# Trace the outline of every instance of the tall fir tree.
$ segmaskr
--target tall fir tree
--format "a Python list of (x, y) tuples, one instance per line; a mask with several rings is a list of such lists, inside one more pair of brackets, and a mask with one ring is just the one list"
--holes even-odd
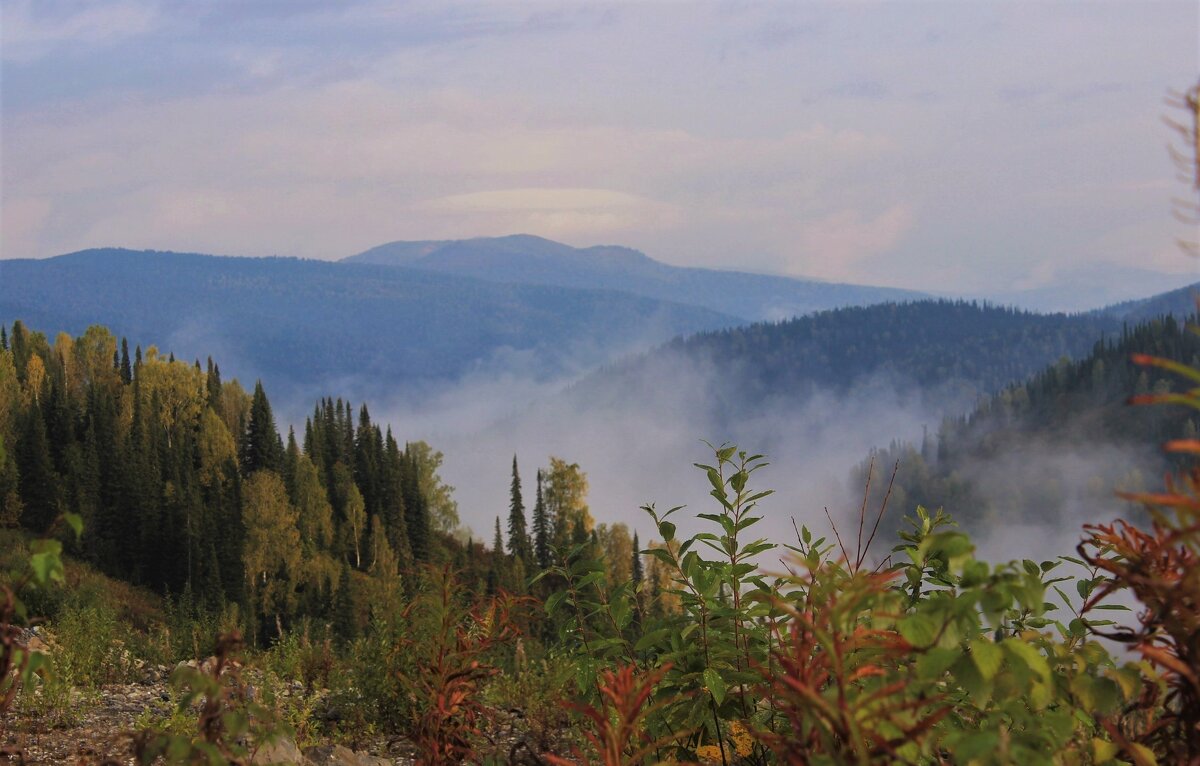
[(261, 382), (257, 381), (251, 403), (249, 418), (244, 436), (241, 457), (241, 464), (243, 475), (248, 476), (259, 470), (271, 470), (280, 475), (283, 471), (284, 449), (276, 427), (271, 407)]
[(533, 514), (533, 551), (536, 565), (541, 570), (548, 569), (551, 564), (550, 543), (551, 545), (552, 528), (543, 496), (543, 472), (539, 469), (536, 475), (536, 496)]
[(410, 445), (406, 445), (401, 482), (402, 493), (409, 544), (414, 562), (424, 562), (429, 559), (431, 544), (431, 532), (427, 504), (419, 485), (419, 469), (415, 454)]
[(404, 498), (402, 454), (389, 426), (386, 435), (381, 476), (382, 516), (388, 540), (402, 570), (409, 567), (413, 556), (409, 541)]
[(221, 390), (221, 382), (219, 366), (209, 357), (207, 362), (206, 381), (206, 396), (207, 404), (215, 409), (219, 408), (220, 404)]
[(510, 487), (510, 505), (508, 523), (508, 541), (509, 553), (528, 567), (532, 562), (532, 548), (528, 532), (521, 488), (521, 484), (516, 454), (513, 456), (512, 475)]
[(644, 573), (640, 550), (639, 538), (636, 530), (633, 537), (632, 551), (631, 572), (631, 580), (635, 589), (641, 584), (644, 578)]
[(132, 370), (127, 339), (123, 337), (120, 346), (120, 374), (122, 382), (128, 386), (132, 381)]
[(494, 538), (490, 555), (490, 565), (487, 578), (487, 590), (489, 595), (494, 595), (499, 589), (504, 579), (504, 543), (502, 538), (500, 517), (498, 515), (495, 520)]
[(44, 533), (55, 520), (60, 512), (59, 490), (59, 478), (55, 472), (42, 411), (35, 399), (27, 411), (22, 436), (15, 445), (16, 449), (19, 481), (24, 510), (21, 520), (22, 525), (38, 533)]

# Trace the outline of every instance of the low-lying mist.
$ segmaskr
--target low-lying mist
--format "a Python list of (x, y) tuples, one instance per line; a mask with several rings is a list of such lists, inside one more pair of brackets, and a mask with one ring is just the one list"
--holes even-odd
[[(919, 443), (923, 430), (936, 431), (944, 413), (937, 397), (896, 376), (879, 373), (854, 383), (845, 391), (820, 391), (799, 401), (778, 396), (761, 402), (740, 399), (740, 370), (722, 363), (667, 351), (649, 359), (636, 377), (595, 375), (580, 386), (576, 377), (536, 380), (522, 374), (519, 355), (421, 397), (371, 404), (374, 420), (390, 423), (401, 440), (424, 439), (446, 455), (441, 475), (454, 489), (462, 522), (476, 538), (490, 539), (495, 517), (507, 518), (512, 456), (518, 456), (527, 511), (533, 506), (536, 469), (546, 466), (551, 455), (579, 464), (588, 475), (590, 512), (599, 523), (625, 522), (646, 542), (658, 536), (640, 506), (652, 502), (660, 509), (686, 504), (678, 520), (682, 535), (701, 529), (693, 514), (715, 510), (705, 477), (693, 464), (711, 462), (712, 452), (703, 442), (736, 444), (748, 451), (765, 454), (772, 463), (751, 480), (754, 487), (776, 490), (760, 504), (764, 518), (754, 533), (780, 543), (794, 540), (793, 521), (827, 533), (826, 506), (843, 531), (856, 528), (863, 487), (852, 476), (853, 469), (875, 448), (899, 439)], [(1157, 480), (1146, 453), (1107, 444), (1040, 441), (990, 460), (972, 461), (962, 475), (994, 511), (986, 515), (976, 508), (946, 508), (976, 540), (984, 557), (994, 560), (1021, 558), (1045, 559), (1074, 552), (1082, 522), (1109, 520), (1129, 510), (1112, 492), (1118, 485), (1129, 487), (1131, 475)], [(902, 500), (889, 505), (888, 538), (916, 503)], [(873, 553), (885, 556), (895, 540), (879, 538)], [(891, 466), (878, 465), (874, 482), (886, 482)]]

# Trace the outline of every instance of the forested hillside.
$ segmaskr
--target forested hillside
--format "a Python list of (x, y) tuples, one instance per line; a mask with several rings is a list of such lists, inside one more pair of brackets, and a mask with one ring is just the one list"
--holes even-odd
[(443, 456), (423, 442), (404, 443), (387, 427), (372, 421), (367, 406), (326, 398), (319, 401), (300, 434), (280, 435), (262, 383), (249, 393), (235, 380), (223, 380), (217, 363), (188, 362), (135, 346), (96, 325), (77, 338), (61, 333), (52, 341), (19, 322), (0, 330), (0, 441), (11, 446), (0, 470), (0, 525), (45, 534), (65, 512), (79, 515), (86, 532), (70, 551), (109, 575), (178, 599), (194, 615), (214, 613), (236, 603), (253, 615), (250, 626), (273, 636), (302, 620), (334, 621), (339, 636), (351, 639), (400, 595), (401, 575), (424, 563), (444, 563), (466, 572), (469, 588), (492, 592), (501, 585), (520, 592), (536, 564), (548, 565), (549, 546), (594, 537), (597, 544), (614, 551), (619, 570), (628, 574), (634, 546), (624, 525), (595, 525), (586, 509), (586, 478), (577, 466), (554, 458), (538, 478), (532, 522), (527, 522), (516, 458), (506, 521), (512, 562), (501, 555), (481, 557), (483, 547), (457, 537), (457, 507), (437, 471)]
[[(1141, 492), (1171, 465), (1157, 445), (1175, 439), (1195, 439), (1200, 419), (1196, 415), (1128, 406), (1129, 397), (1177, 392), (1187, 383), (1168, 370), (1135, 365), (1130, 359), (1136, 354), (1149, 354), (1200, 367), (1200, 336), (1172, 316), (1131, 327), (1094, 344), (1090, 353), (1074, 361), (1063, 359), (983, 400), (972, 412), (947, 417), (936, 432), (928, 433), (922, 445), (898, 441), (875, 453), (876, 479), (874, 501), (881, 502), (889, 472), (898, 460), (899, 466), (891, 501), (899, 508), (942, 508), (979, 529), (989, 523), (1066, 523), (1089, 507), (1111, 506), (1114, 487)], [(864, 486), (869, 460), (857, 468), (852, 485)]]
[(1200, 297), (1200, 282), (1179, 289), (1142, 299), (1123, 302), (1097, 310), (1091, 313), (1110, 316), (1129, 322), (1147, 321), (1170, 313), (1178, 317), (1188, 316), (1196, 310), (1197, 302)]
[(55, 332), (81, 333), (91, 324), (104, 324), (116, 333), (172, 348), (187, 357), (203, 357), (215, 351), (244, 374), (261, 378), (280, 396), (300, 393), (315, 397), (336, 385), (352, 385), (359, 396), (451, 380), (496, 362), (496, 356), (519, 353), (524, 373), (539, 376), (590, 366), (632, 348), (642, 348), (682, 333), (727, 326), (738, 320), (709, 310), (609, 291), (492, 283), (470, 278), (379, 266), (274, 258), (243, 258), (120, 250), (90, 250), (47, 260), (5, 260), (0, 281), (0, 315)]
[(922, 301), (837, 309), (777, 323), (765, 323), (704, 333), (674, 340), (658, 351), (617, 364), (578, 383), (572, 394), (580, 401), (605, 401), (619, 407), (622, 392), (653, 387), (665, 368), (713, 370), (713, 395), (732, 416), (769, 410), (772, 402), (800, 403), (817, 391), (843, 392), (868, 381), (915, 392), (947, 411), (971, 406), (978, 396), (1023, 379), (1055, 359), (1084, 356), (1100, 337), (1121, 332), (1121, 321), (1109, 317), (1056, 314), (1047, 315), (971, 302)]
[(919, 299), (925, 295), (915, 291), (819, 281), (735, 271), (672, 266), (652, 259), (636, 249), (614, 246), (575, 248), (536, 236), (518, 235), (464, 240), (387, 243), (345, 259), (349, 262), (404, 266), (434, 272), (470, 276), (503, 283), (550, 285), (578, 288), (605, 288), (656, 299), (699, 306), (748, 320), (776, 320), (837, 307)]

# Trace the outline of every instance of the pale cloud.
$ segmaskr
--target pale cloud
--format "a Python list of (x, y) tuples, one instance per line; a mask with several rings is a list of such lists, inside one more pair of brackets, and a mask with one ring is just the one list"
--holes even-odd
[(508, 189), (442, 197), (422, 203), (432, 208), (472, 212), (491, 211), (567, 211), (581, 209), (607, 209), (643, 206), (650, 201), (625, 193), (603, 189), (537, 188)]
[(0, 206), (0, 251), (15, 252), (37, 252), (41, 249), (39, 239), (46, 226), (51, 209), (51, 202), (46, 198), (30, 196), (3, 202)]
[(915, 224), (914, 212), (908, 204), (897, 204), (870, 218), (857, 210), (841, 210), (801, 226), (799, 243), (804, 260), (803, 264), (807, 273), (833, 280), (848, 280), (861, 279), (864, 275), (859, 265), (864, 260), (891, 251)]
[[(971, 290), (1039, 282), (1096, 260), (1178, 272), (1170, 254), (1181, 231), (1169, 221), (1170, 196), (1180, 193), (1163, 150), (1162, 95), (1194, 78), (1196, 8), (1191, 4), (860, 4), (582, 6), (571, 3), (293, 3), (163, 4), (122, 0), (80, 6), (6, 2), (2, 190), (5, 231), (0, 257), (46, 256), (99, 244), (334, 258), (394, 239), (453, 238), (529, 231), (584, 246), (601, 242), (635, 246), (666, 262), (817, 276), (928, 289)], [(14, 64), (13, 49), (43, 56)]]
[(679, 223), (681, 211), (675, 206), (636, 195), (605, 189), (525, 188), (488, 191), (442, 197), (418, 203), (416, 207), (440, 213), (461, 214), (453, 216), (458, 220), (466, 220), (473, 231), (495, 234), (514, 232), (536, 232), (545, 236), (578, 240), (590, 236), (605, 238), (643, 226), (670, 228)]
[[(644, 232), (670, 233), (716, 221), (743, 227), (767, 225), (780, 204), (794, 205), (799, 194), (812, 203), (838, 168), (855, 169), (893, 150), (888, 136), (818, 124), (760, 140), (699, 135), (684, 130), (589, 124), (540, 116), (527, 104), (442, 88), (408, 99), (374, 82), (351, 81), (304, 89), (285, 88), (262, 94), (210, 94), (161, 102), (120, 104), (99, 115), (37, 112), (15, 119), (7, 142), (8, 173), (24, 182), (5, 187), (6, 198), (66, 200), (86, 195), (77, 215), (41, 218), (44, 231), (5, 246), (5, 255), (47, 255), (102, 243), (247, 254), (287, 254), (330, 259), (395, 238), (455, 237), (530, 232), (590, 245), (589, 237), (637, 244)], [(581, 179), (605, 182), (605, 187), (571, 185)]]
[(144, 34), (154, 29), (161, 19), (157, 3), (138, 0), (124, 0), (106, 3), (63, 3), (28, 0), (5, 0), (0, 6), (0, 39), (3, 43), (2, 59), (21, 62), (41, 57), (68, 46), (107, 45)]

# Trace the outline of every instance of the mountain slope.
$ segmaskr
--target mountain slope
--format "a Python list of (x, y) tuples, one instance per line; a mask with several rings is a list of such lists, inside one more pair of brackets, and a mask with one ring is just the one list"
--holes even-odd
[(820, 282), (751, 273), (671, 266), (654, 260), (639, 251), (624, 247), (602, 246), (578, 249), (532, 235), (462, 240), (389, 243), (346, 258), (346, 262), (401, 266), (442, 273), (471, 276), (496, 282), (615, 289), (646, 297), (700, 306), (751, 320), (774, 320), (830, 308), (920, 298), (923, 294), (896, 289)]
[[(1071, 530), (1072, 519), (1098, 520), (1125, 512), (1124, 503), (1114, 495), (1115, 489), (1145, 490), (1168, 466), (1159, 444), (1170, 439), (1195, 438), (1200, 419), (1182, 407), (1131, 407), (1126, 404), (1131, 395), (1185, 389), (1186, 381), (1166, 371), (1133, 365), (1130, 358), (1133, 353), (1146, 353), (1200, 366), (1200, 338), (1171, 316), (1137, 325), (1094, 345), (1090, 352), (1074, 362), (1061, 361), (987, 398), (969, 413), (948, 418), (919, 445), (898, 440), (875, 454), (875, 467), (887, 470), (900, 462), (892, 498), (906, 514), (917, 505), (946, 509), (957, 518), (981, 524), (1052, 524)], [(851, 484), (863, 487), (867, 465), (862, 464)], [(896, 513), (891, 524), (897, 527), (900, 513)]]
[(326, 387), (353, 380), (356, 397), (393, 391), (415, 382), (453, 379), (494, 362), (499, 354), (517, 353), (523, 370), (534, 375), (593, 365), (618, 354), (687, 332), (726, 326), (737, 320), (708, 310), (607, 291), (504, 284), (410, 269), (277, 258), (244, 258), (114, 249), (85, 251), (44, 260), (0, 261), (0, 316), (52, 331), (80, 332), (90, 324), (103, 322), (119, 334), (152, 339), (184, 358), (215, 352), (229, 365), (230, 374), (263, 376), (275, 391), (287, 392), (318, 383)]
[(1144, 321), (1168, 314), (1181, 318), (1197, 312), (1197, 300), (1200, 296), (1200, 282), (1181, 288), (1142, 299), (1122, 302), (1096, 310), (1091, 313), (1109, 316), (1128, 321)]
[(575, 387), (575, 396), (592, 401), (620, 398), (622, 391), (641, 389), (664, 368), (700, 365), (721, 370), (711, 399), (722, 402), (729, 418), (740, 412), (769, 410), (771, 402), (800, 402), (817, 392), (844, 392), (872, 380), (885, 380), (892, 387), (917, 389), (924, 400), (936, 402), (947, 411), (968, 406), (980, 395), (1022, 379), (1059, 358), (1085, 354), (1102, 335), (1120, 331), (1120, 322), (1107, 316), (1044, 315), (962, 301), (922, 301), (837, 309), (778, 323), (763, 323), (703, 333), (673, 341), (655, 352), (626, 361), (586, 378)]

